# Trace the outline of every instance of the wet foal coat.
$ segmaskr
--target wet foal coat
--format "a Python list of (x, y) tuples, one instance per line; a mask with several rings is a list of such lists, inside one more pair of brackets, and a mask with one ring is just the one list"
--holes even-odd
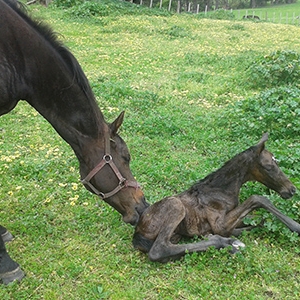
[[(195, 252), (204, 251), (211, 246), (218, 248), (229, 246), (238, 247), (244, 245), (230, 236), (237, 235), (244, 229), (239, 227), (242, 223), (243, 218), (254, 209), (263, 208), (275, 215), (282, 222), (293, 231), (300, 233), (300, 225), (282, 213), (265, 197), (253, 195), (241, 204), (239, 202), (239, 192), (242, 184), (248, 181), (257, 181), (274, 190), (282, 197), (287, 199), (293, 196), (296, 190), (294, 186), (279, 168), (274, 157), (264, 146), (269, 136), (265, 133), (258, 144), (237, 155), (218, 170), (195, 184), (187, 190), (175, 196), (165, 198), (146, 209), (136, 227), (132, 244), (141, 251), (148, 253), (150, 260), (164, 262), (170, 259), (176, 259), (188, 252)], [(182, 236), (192, 237), (212, 235), (206, 240), (189, 244), (176, 244)]]

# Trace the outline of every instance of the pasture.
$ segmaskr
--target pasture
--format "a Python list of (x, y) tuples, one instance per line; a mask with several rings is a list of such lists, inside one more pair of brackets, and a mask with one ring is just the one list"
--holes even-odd
[[(105, 2), (95, 17), (88, 13), (88, 8), (63, 9), (55, 7), (29, 6), (29, 12), (52, 26), (79, 61), (89, 79), (99, 105), (107, 120), (113, 121), (122, 110), (127, 111), (121, 133), (130, 149), (132, 158), (131, 169), (142, 186), (148, 201), (152, 204), (164, 197), (184, 190), (194, 182), (220, 167), (226, 160), (259, 141), (262, 133), (268, 131), (270, 136), (266, 146), (277, 158), (281, 168), (298, 188), (300, 187), (299, 84), (298, 56), (291, 53), (300, 53), (300, 28), (296, 26), (258, 22), (202, 19), (192, 15), (173, 15), (163, 11), (131, 9), (128, 3), (118, 4), (119, 11)], [(300, 239), (267, 213), (261, 210), (248, 222), (257, 224), (264, 220), (263, 226), (245, 234), (240, 238), (246, 245), (245, 249), (234, 256), (226, 249), (219, 251), (212, 249), (205, 253), (187, 255), (179, 261), (163, 264), (150, 262), (146, 256), (133, 248), (131, 242), (134, 229), (130, 225), (123, 223), (119, 214), (95, 196), (91, 195), (80, 183), (77, 161), (71, 149), (39, 114), (26, 104), (20, 103), (14, 111), (0, 118), (1, 223), (15, 235), (15, 240), (7, 245), (8, 250), (21, 265), (27, 276), (21, 283), (0, 287), (0, 299), (6, 299), (194, 299), (295, 299), (300, 297)], [(300, 203), (299, 192), (290, 200), (283, 200), (278, 195), (263, 188), (260, 184), (249, 183), (242, 189), (241, 200), (255, 193), (267, 196), (280, 209), (296, 221), (300, 222)], [(276, 59), (275, 50), (281, 59)], [(277, 71), (273, 73), (272, 64)]]
[(299, 25), (299, 17), (300, 11), (299, 2), (286, 5), (270, 5), (265, 7), (250, 9), (245, 9), (234, 11), (235, 15), (237, 19), (241, 18), (244, 14), (251, 15), (257, 15), (260, 19), (264, 21), (268, 21), (273, 23), (292, 24)]

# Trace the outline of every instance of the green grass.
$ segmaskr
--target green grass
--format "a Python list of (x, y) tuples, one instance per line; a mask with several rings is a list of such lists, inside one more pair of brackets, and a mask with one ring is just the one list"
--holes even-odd
[(289, 24), (294, 24), (299, 26), (300, 24), (299, 22), (300, 10), (299, 2), (283, 5), (270, 5), (266, 7), (262, 7), (251, 9), (245, 9), (233, 11), (236, 18), (241, 18), (245, 15), (254, 15), (258, 16), (262, 21), (266, 21), (274, 23)]
[[(142, 185), (148, 201), (152, 203), (164, 197), (186, 189), (193, 182), (218, 168), (232, 156), (259, 141), (262, 132), (270, 131), (268, 147), (280, 161), (280, 165), (296, 185), (300, 187), (299, 166), (299, 136), (290, 130), (290, 125), (298, 126), (299, 114), (298, 83), (287, 87), (292, 93), (284, 92), (279, 104), (269, 90), (253, 83), (247, 70), (275, 50), (288, 50), (300, 52), (300, 27), (270, 23), (200, 19), (196, 16), (162, 14), (159, 10), (141, 14), (125, 7), (126, 15), (112, 12), (100, 17), (73, 18), (67, 10), (50, 7), (31, 6), (30, 11), (50, 24), (77, 57), (89, 79), (101, 108), (108, 120), (112, 122), (121, 110), (126, 110), (126, 117), (121, 132), (129, 147), (133, 158), (132, 169), (137, 179)], [(0, 286), (0, 299), (240, 299), (296, 299), (300, 297), (299, 270), (299, 237), (291, 234), (268, 214), (261, 212), (256, 217), (266, 219), (266, 227), (245, 234), (241, 239), (247, 246), (240, 254), (232, 256), (225, 250), (189, 255), (180, 261), (164, 264), (150, 263), (145, 255), (134, 250), (131, 244), (133, 228), (122, 222), (118, 213), (84, 189), (79, 183), (78, 164), (72, 151), (44, 119), (25, 103), (20, 103), (14, 111), (0, 118), (1, 221), (15, 236), (15, 240), (7, 245), (9, 252), (21, 265), (28, 276), (19, 284)], [(299, 222), (300, 195), (286, 202), (272, 192), (268, 197), (286, 213)], [(241, 196), (242, 200), (254, 193), (267, 194), (266, 189), (257, 184), (246, 184)], [(282, 103), (293, 107), (279, 114)], [(261, 109), (270, 111), (263, 116)]]

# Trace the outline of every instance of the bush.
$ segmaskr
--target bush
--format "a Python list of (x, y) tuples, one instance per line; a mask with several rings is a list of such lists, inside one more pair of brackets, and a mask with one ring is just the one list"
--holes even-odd
[(299, 102), (300, 94), (300, 89), (296, 87), (282, 86), (277, 88), (273, 88), (262, 92), (252, 97), (236, 102), (225, 109), (222, 113), (222, 118), (218, 118), (221, 125), (227, 127), (231, 133), (238, 136), (242, 136), (246, 134), (259, 136), (263, 132), (267, 131), (272, 133), (272, 139), (285, 139), (292, 138), (298, 134), (300, 129), (300, 122), (299, 124), (300, 112)]
[(233, 13), (227, 10), (221, 9), (219, 9), (214, 11), (210, 13), (209, 12), (208, 18), (212, 19), (225, 20), (231, 20), (235, 19), (235, 17)]
[(68, 12), (71, 16), (84, 18), (94, 16), (102, 17), (110, 15), (118, 16), (119, 15), (140, 15), (142, 14), (149, 15), (168, 16), (172, 14), (166, 10), (153, 8), (151, 9), (147, 7), (130, 3), (130, 2), (115, 0), (66, 0), (55, 0), (54, 6), (68, 8)]
[(274, 87), (280, 85), (293, 84), (297, 84), (300, 79), (300, 56), (297, 52), (289, 50), (278, 50), (264, 57), (257, 60), (248, 68), (247, 72), (247, 76), (250, 84), (254, 87), (263, 88), (267, 88)]
[(83, 0), (55, 0), (54, 5), (58, 6), (56, 7), (61, 7), (68, 8), (73, 7), (73, 6), (82, 4), (85, 1)]
[(99, 2), (86, 1), (77, 5), (76, 5), (70, 9), (70, 12), (72, 16), (81, 17), (100, 16), (108, 16), (111, 12), (111, 7), (107, 4)]

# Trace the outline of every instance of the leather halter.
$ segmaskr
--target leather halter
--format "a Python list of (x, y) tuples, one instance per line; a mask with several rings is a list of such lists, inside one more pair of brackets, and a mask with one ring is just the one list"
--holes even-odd
[[(97, 195), (103, 199), (109, 198), (117, 193), (123, 188), (132, 187), (136, 189), (141, 187), (140, 186), (137, 181), (131, 181), (124, 178), (113, 161), (113, 159), (111, 155), (110, 154), (110, 140), (109, 138), (105, 138), (105, 153), (102, 159), (98, 165), (82, 180), (81, 179), (82, 184), (86, 185)], [(98, 190), (95, 186), (91, 184), (90, 180), (106, 165), (109, 165), (115, 174), (119, 181), (117, 187), (110, 192), (106, 193), (104, 193)]]

